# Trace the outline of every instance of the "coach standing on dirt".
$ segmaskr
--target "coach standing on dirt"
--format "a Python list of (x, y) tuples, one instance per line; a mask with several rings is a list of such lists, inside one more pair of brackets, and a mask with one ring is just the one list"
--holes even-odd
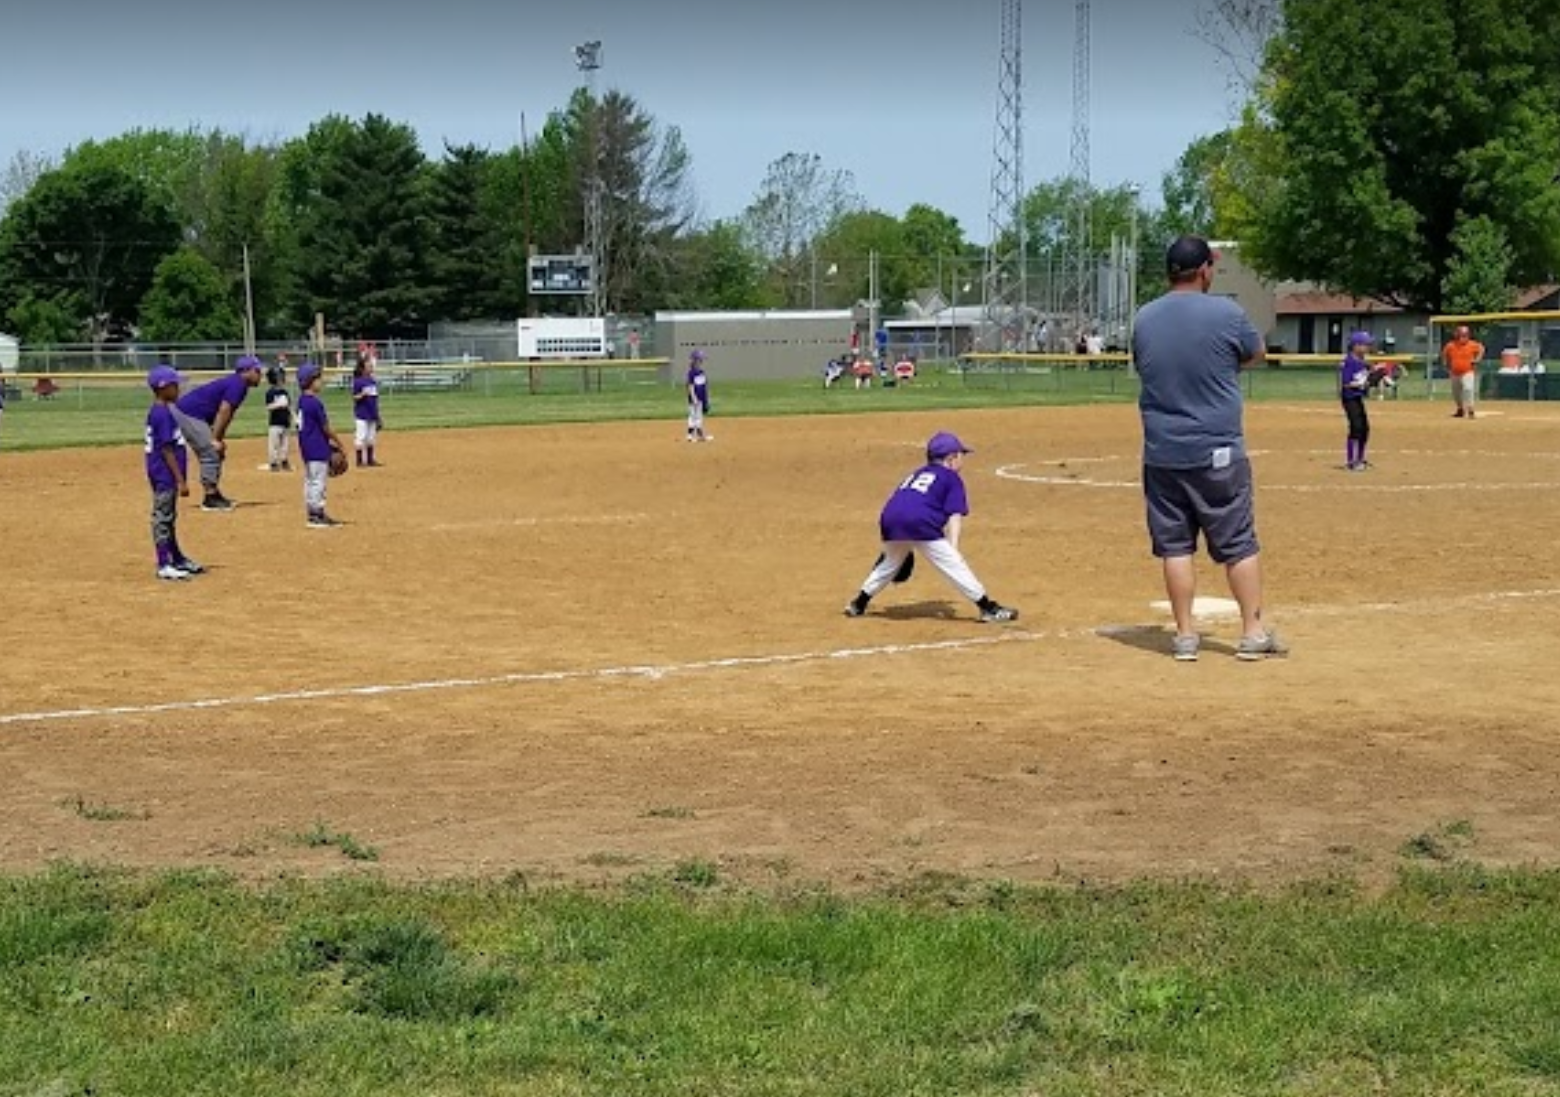
[(229, 511), (235, 505), (221, 493), (219, 484), (226, 451), (225, 435), (234, 415), (252, 389), (259, 384), (262, 376), (262, 362), (256, 357), (247, 355), (238, 359), (233, 373), (195, 388), (180, 397), (174, 407), (174, 414), (186, 443), (198, 456), (204, 496), (200, 509), (210, 511)]
[(1205, 238), (1183, 235), (1167, 251), (1169, 291), (1137, 312), (1133, 330), (1133, 356), (1141, 383), (1139, 403), (1144, 437), (1143, 478), (1148, 529), (1154, 555), (1160, 559), (1176, 629), (1172, 652), (1178, 661), (1196, 661), (1201, 640), (1192, 623), (1195, 586), (1194, 556), (1200, 533), (1206, 540), (1209, 557), (1226, 568), (1229, 587), (1242, 612), (1242, 635), (1235, 652), (1240, 659), (1259, 660), (1286, 650), (1262, 621), (1262, 579), (1253, 508), (1253, 478), (1244, 440), (1240, 371), (1260, 364), (1265, 354), (1262, 338), (1239, 305), (1227, 298), (1209, 295), (1215, 256)]

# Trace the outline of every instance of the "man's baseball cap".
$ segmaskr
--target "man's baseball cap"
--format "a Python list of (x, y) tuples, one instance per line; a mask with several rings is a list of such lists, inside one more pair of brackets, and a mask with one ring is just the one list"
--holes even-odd
[(170, 384), (182, 384), (182, 379), (179, 373), (170, 365), (160, 364), (150, 370), (147, 377), (147, 385), (154, 391)]
[(1366, 331), (1355, 331), (1349, 336), (1348, 345), (1351, 347), (1361, 345), (1373, 345), (1375, 341), (1373, 335)]
[(929, 459), (936, 460), (957, 453), (968, 453), (974, 451), (962, 443), (954, 434), (947, 432), (940, 432), (933, 435), (927, 444), (926, 451)]
[(235, 372), (243, 372), (249, 370), (260, 370), (264, 369), (262, 361), (258, 357), (247, 355), (238, 359), (235, 365)]
[(1189, 274), (1214, 261), (1218, 257), (1204, 237), (1193, 235), (1184, 235), (1177, 238), (1169, 247), (1166, 255), (1167, 273), (1172, 276)]
[(321, 367), (313, 362), (304, 362), (297, 370), (297, 380), (300, 387), (305, 387), (321, 375)]

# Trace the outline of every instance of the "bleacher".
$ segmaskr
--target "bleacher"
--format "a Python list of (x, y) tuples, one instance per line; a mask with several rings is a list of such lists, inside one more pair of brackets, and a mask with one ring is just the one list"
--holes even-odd
[[(450, 391), (470, 388), (474, 370), (463, 364), (428, 362), (396, 362), (375, 365), (374, 376), (381, 390), (387, 393), (421, 391)], [(343, 370), (337, 380), (338, 387), (350, 389), (353, 378), (350, 370)]]

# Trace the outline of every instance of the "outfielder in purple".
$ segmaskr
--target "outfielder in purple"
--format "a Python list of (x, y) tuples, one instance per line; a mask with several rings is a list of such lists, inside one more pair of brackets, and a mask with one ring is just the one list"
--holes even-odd
[(1372, 467), (1366, 458), (1370, 429), (1365, 397), (1371, 385), (1372, 372), (1366, 356), (1374, 338), (1368, 332), (1356, 331), (1350, 336), (1347, 354), (1340, 367), (1339, 376), (1340, 399), (1348, 424), (1345, 467), (1348, 472), (1364, 472)]
[(178, 497), (188, 497), (186, 444), (172, 407), (178, 396), (180, 376), (171, 366), (159, 365), (149, 372), (147, 382), (154, 395), (154, 401), (147, 414), (145, 428), (144, 464), (152, 495), (151, 530), (156, 556), (156, 575), (160, 580), (180, 581), (204, 572), (206, 568), (185, 555), (178, 543), (176, 530)]
[(904, 478), (883, 507), (879, 521), (882, 544), (880, 556), (854, 599), (845, 608), (846, 616), (863, 617), (872, 598), (894, 581), (904, 581), (913, 565), (913, 554), (920, 553), (976, 606), (982, 623), (1010, 622), (1018, 617), (1018, 612), (991, 599), (958, 548), (963, 520), (969, 513), (967, 494), (960, 472), (965, 453), (973, 452), (951, 433), (939, 432), (928, 441), (926, 464)]

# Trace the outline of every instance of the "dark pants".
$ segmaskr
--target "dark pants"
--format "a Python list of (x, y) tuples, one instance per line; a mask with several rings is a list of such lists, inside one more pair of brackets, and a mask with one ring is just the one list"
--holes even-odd
[(1343, 398), (1342, 403), (1347, 419), (1349, 431), (1348, 438), (1362, 446), (1368, 442), (1370, 429), (1364, 398)]

